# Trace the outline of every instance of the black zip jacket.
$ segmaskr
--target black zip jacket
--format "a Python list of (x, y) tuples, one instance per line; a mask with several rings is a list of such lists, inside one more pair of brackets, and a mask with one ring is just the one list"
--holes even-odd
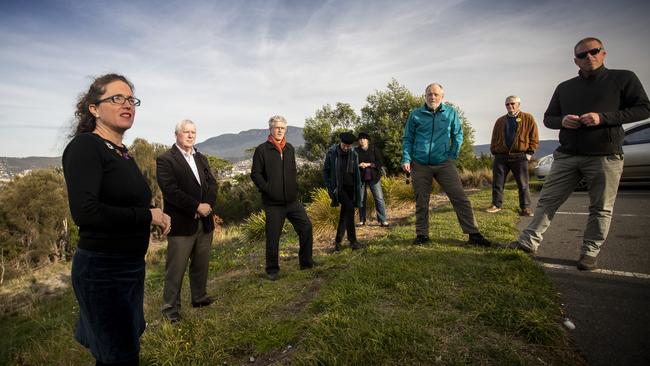
[(252, 167), (250, 176), (252, 180), (262, 194), (262, 200), (264, 205), (285, 205), (297, 201), (297, 171), (295, 159), (295, 154), (293, 146), (287, 142), (284, 147), (282, 156), (272, 143), (266, 141), (258, 146), (255, 150), (253, 158)]
[[(559, 137), (560, 145), (556, 151), (574, 155), (601, 155), (622, 154), (622, 144), (624, 136), (622, 124), (634, 122), (650, 117), (650, 102), (643, 87), (638, 78), (633, 72), (625, 70), (609, 70), (603, 66), (592, 75), (585, 77), (581, 74), (558, 85), (552, 97), (549, 105), (544, 115), (544, 123), (546, 127), (553, 129), (560, 129)], [(580, 115), (592, 112), (600, 113), (601, 124), (597, 126), (582, 126), (577, 129), (568, 129), (561, 126), (562, 117), (569, 114)]]

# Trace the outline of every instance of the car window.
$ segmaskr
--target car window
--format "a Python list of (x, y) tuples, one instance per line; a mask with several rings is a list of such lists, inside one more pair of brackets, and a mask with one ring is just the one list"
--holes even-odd
[(646, 143), (650, 143), (650, 124), (646, 124), (637, 129), (638, 128), (634, 128), (627, 132), (624, 141), (624, 145), (630, 145)]

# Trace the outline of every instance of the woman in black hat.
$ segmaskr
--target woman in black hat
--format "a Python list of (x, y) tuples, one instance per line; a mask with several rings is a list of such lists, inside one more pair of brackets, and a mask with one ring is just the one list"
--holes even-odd
[(359, 208), (359, 225), (363, 226), (366, 222), (366, 213), (367, 191), (366, 187), (369, 187), (374, 199), (376, 215), (378, 223), (383, 227), (388, 227), (385, 204), (381, 183), (381, 175), (380, 170), (382, 166), (382, 161), (381, 150), (370, 144), (370, 136), (364, 132), (358, 134), (358, 147), (354, 149), (357, 153), (359, 157), (359, 164), (361, 180), (361, 198), (362, 204)]

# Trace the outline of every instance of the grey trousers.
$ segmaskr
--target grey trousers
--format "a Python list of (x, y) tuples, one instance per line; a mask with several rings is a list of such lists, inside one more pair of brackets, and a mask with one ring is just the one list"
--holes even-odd
[(186, 236), (176, 236), (168, 237), (168, 241), (166, 263), (166, 271), (163, 294), (163, 303), (161, 311), (164, 315), (168, 316), (176, 314), (180, 311), (181, 305), (180, 297), (183, 279), (187, 266), (189, 260), (189, 278), (192, 302), (199, 302), (204, 300), (208, 297), (206, 288), (213, 235), (212, 231), (207, 233), (203, 232), (203, 225), (199, 220), (198, 230), (194, 235)]
[(464, 191), (454, 162), (449, 160), (439, 165), (423, 165), (413, 161), (411, 163), (411, 174), (416, 203), (416, 235), (428, 236), (429, 232), (429, 201), (432, 190), (433, 179), (435, 178), (439, 185), (449, 198), (456, 213), (457, 218), (464, 233), (469, 234), (479, 233), (479, 230), (472, 209), (471, 204)]
[(623, 167), (623, 156), (618, 154), (606, 156), (585, 156), (564, 154), (556, 151), (554, 155), (554, 160), (551, 170), (544, 183), (532, 221), (519, 237), (518, 241), (523, 245), (534, 250), (538, 248), (558, 208), (566, 201), (582, 178), (586, 180), (588, 186), (590, 202), (588, 221), (584, 232), (581, 253), (590, 256), (597, 256), (607, 236), (617, 192), (619, 182)]

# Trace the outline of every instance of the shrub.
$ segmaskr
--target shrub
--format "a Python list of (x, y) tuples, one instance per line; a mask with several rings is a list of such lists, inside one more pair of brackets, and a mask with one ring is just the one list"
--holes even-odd
[[(245, 219), (241, 227), (244, 236), (247, 240), (252, 241), (260, 241), (265, 239), (265, 226), (266, 220), (265, 211), (261, 210), (251, 214), (248, 218)], [(282, 234), (287, 232), (287, 222), (285, 219), (285, 223), (282, 229)]]
[(307, 207), (307, 212), (313, 226), (314, 234), (321, 234), (335, 230), (338, 222), (339, 212), (339, 208), (331, 206), (331, 199), (326, 189), (322, 188), (318, 188), (312, 191), (311, 202)]
[(480, 188), (492, 185), (492, 173), (491, 169), (486, 168), (482, 168), (474, 171), (463, 170), (459, 172), (459, 176), (463, 187), (468, 188)]

